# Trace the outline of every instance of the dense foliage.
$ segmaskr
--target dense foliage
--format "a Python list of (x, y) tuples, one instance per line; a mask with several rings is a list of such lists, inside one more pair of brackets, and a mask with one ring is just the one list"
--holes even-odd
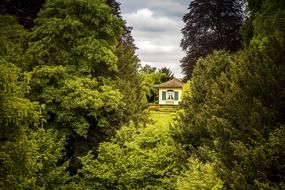
[(136, 128), (133, 126), (124, 127), (118, 131), (116, 137), (111, 142), (101, 143), (99, 150), (99, 156), (96, 160), (90, 155), (88, 155), (83, 158), (83, 167), (80, 172), (87, 180), (83, 181), (83, 186), (87, 189), (92, 189), (92, 187), (96, 189), (174, 189), (177, 175), (181, 169), (181, 159), (179, 156), (182, 151), (181, 147), (175, 145), (175, 141), (171, 138), (168, 126), (158, 126), (155, 125), (151, 126)]
[(151, 66), (146, 64), (146, 65), (140, 68), (140, 72), (143, 79), (143, 88), (146, 94), (147, 99), (148, 103), (158, 103), (158, 88), (155, 87), (155, 85), (165, 82), (174, 78), (174, 75), (169, 68), (164, 67), (160, 69)]
[[(198, 189), (202, 188), (204, 178), (214, 179), (217, 184), (210, 181), (205, 181), (209, 186), (230, 189), (283, 189), (285, 177), (284, 152), (284, 124), (285, 96), (284, 92), (285, 72), (284, 58), (285, 52), (284, 42), (285, 36), (284, 29), (285, 17), (284, 1), (265, 1), (260, 11), (255, 17), (253, 22), (254, 30), (254, 35), (249, 45), (239, 52), (234, 54), (230, 54), (222, 51), (216, 52), (206, 58), (199, 60), (194, 70), (190, 86), (191, 94), (184, 99), (183, 106), (184, 110), (174, 131), (176, 139), (184, 145), (189, 155), (189, 170), (180, 181), (181, 186), (196, 187), (197, 180), (201, 182)], [(193, 163), (203, 164), (200, 168), (194, 168)], [(197, 176), (196, 172), (202, 173)]]
[(27, 189), (31, 188), (36, 189), (42, 188), (53, 189), (60, 187), (70, 178), (66, 170), (68, 163), (62, 160), (64, 156), (63, 152), (65, 144), (65, 135), (59, 135), (57, 131), (50, 129), (44, 129), (42, 124), (46, 121), (42, 116), (42, 107), (36, 102), (32, 102), (24, 96), (29, 93), (30, 89), (28, 85), (30, 78), (29, 73), (23, 73), (19, 66), (22, 60), (21, 57), (23, 51), (22, 46), (22, 38), (25, 33), (24, 29), (18, 25), (15, 19), (7, 16), (0, 16), (1, 23), (0, 36), (1, 41), (0, 66), (0, 124), (1, 128), (0, 139), (0, 163), (1, 167), (0, 184), (0, 189)]
[(0, 5), (0, 13), (3, 14), (7, 14), (14, 15), (22, 25), (26, 28), (30, 28), (34, 26), (34, 24), (33, 20), (36, 18), (37, 14), (42, 7), (45, 2), (45, 0), (28, 0), (24, 1), (20, 0), (1, 0)]
[[(248, 1), (249, 14), (244, 23), (241, 31), (244, 47), (237, 52), (232, 52), (240, 47), (240, 41), (226, 44), (236, 48), (214, 47), (200, 58), (196, 57), (192, 78), (183, 87), (183, 99), (178, 115), (169, 127), (164, 117), (160, 118), (163, 122), (156, 124), (147, 117), (146, 103), (155, 101), (157, 94), (154, 84), (164, 82), (174, 77), (168, 68), (157, 69), (148, 65), (140, 66), (130, 28), (120, 15), (119, 3), (114, 0), (50, 0), (37, 2), (30, 0), (31, 4), (25, 4), (21, 1), (11, 1), (3, 0), (0, 5), (0, 189), (150, 189), (285, 189), (285, 171), (285, 64), (285, 4), (283, 0), (274, 0)], [(217, 42), (216, 38), (205, 33), (205, 39), (212, 43)], [(218, 1), (226, 2), (223, 8), (231, 7), (236, 1)], [(216, 1), (202, 1), (214, 7)], [(199, 1), (191, 1), (190, 12), (194, 6)], [(203, 10), (195, 9), (195, 14), (204, 14)], [(190, 28), (184, 27), (183, 31), (189, 34)], [(229, 23), (229, 30), (233, 29)]]
[(241, 44), (240, 32), (240, 27), (242, 23), (243, 16), (241, 0), (194, 0), (190, 2), (189, 11), (183, 18), (185, 25), (182, 30), (183, 38), (181, 41), (181, 45), (182, 49), (186, 52), (186, 56), (181, 60), (181, 65), (183, 72), (186, 76), (186, 79), (190, 79), (196, 62), (200, 57), (204, 57), (212, 53), (216, 49), (223, 49), (234, 52), (239, 49)]
[[(146, 101), (142, 80), (138, 72), (138, 59), (135, 54), (135, 48), (130, 30), (119, 15), (115, 2), (106, 3), (102, 0), (87, 1), (81, 0), (67, 1), (47, 0), (33, 22), (34, 26), (29, 30), (24, 29), (20, 24), (28, 28), (26, 23), (21, 22), (21, 16), (8, 7), (22, 7), (22, 12), (28, 11), (24, 5), (14, 2), (1, 2), (1, 13), (14, 15), (19, 19), (20, 25), (14, 18), (4, 15), (0, 16), (1, 29), (0, 33), (1, 43), (1, 99), (1, 150), (1, 188), (24, 189), (29, 187), (35, 189), (42, 188), (46, 189), (71, 188), (72, 183), (71, 175), (75, 176), (82, 165), (78, 157), (91, 152), (96, 157), (99, 143), (112, 137), (121, 126), (127, 124), (132, 120), (137, 123), (145, 117), (141, 113), (145, 108)], [(33, 10), (38, 7), (28, 7)]]

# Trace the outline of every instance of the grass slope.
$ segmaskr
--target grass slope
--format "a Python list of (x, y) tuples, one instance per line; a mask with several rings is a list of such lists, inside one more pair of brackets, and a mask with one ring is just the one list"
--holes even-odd
[(175, 112), (150, 112), (150, 116), (151, 118), (155, 123), (154, 125), (158, 127), (168, 127), (169, 125), (173, 120), (175, 116)]

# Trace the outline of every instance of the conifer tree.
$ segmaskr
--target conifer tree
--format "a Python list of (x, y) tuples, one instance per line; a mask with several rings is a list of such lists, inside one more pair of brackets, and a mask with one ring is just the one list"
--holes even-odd
[(123, 100), (126, 105), (126, 111), (125, 115), (128, 117), (126, 121), (133, 121), (137, 123), (144, 120), (144, 116), (143, 112), (146, 108), (146, 95), (143, 89), (143, 79), (138, 70), (139, 68), (139, 60), (136, 54), (136, 49), (133, 38), (131, 35), (131, 28), (125, 26), (125, 32), (121, 39), (119, 44), (116, 50), (116, 54), (118, 58), (118, 74), (117, 72), (118, 80), (118, 86), (120, 90), (123, 95)]
[(170, 69), (171, 68), (164, 67), (159, 70), (159, 71), (165, 75), (161, 77), (161, 82), (165, 82), (174, 78), (174, 75)]
[(145, 92), (143, 90), (143, 80), (138, 70), (140, 65), (139, 62), (140, 61), (136, 53), (136, 47), (134, 43), (134, 40), (131, 33), (132, 31), (132, 27), (127, 26), (127, 22), (122, 19), (120, 12), (120, 4), (114, 0), (108, 0), (107, 2), (111, 8), (114, 15), (122, 20), (123, 24), (124, 32), (120, 39), (117, 47), (115, 53), (118, 58), (118, 63), (117, 61), (118, 68), (118, 72), (116, 73), (118, 86), (123, 96), (123, 100), (126, 105), (125, 115), (127, 121), (132, 121), (136, 122), (143, 121), (145, 116), (142, 114), (147, 105)]
[[(198, 157), (200, 162), (205, 164), (203, 168), (210, 164), (214, 169), (204, 171), (198, 168), (196, 172), (202, 172), (201, 176), (214, 177), (221, 181), (218, 188), (231, 189), (284, 189), (284, 149), (284, 117), (285, 103), (284, 88), (285, 74), (284, 59), (285, 51), (284, 44), (284, 1), (266, 1), (263, 5), (260, 12), (256, 16), (253, 23), (255, 33), (248, 47), (237, 53), (233, 54), (222, 52), (216, 52), (212, 55), (198, 61), (193, 73), (190, 88), (190, 96), (186, 96), (183, 105), (184, 110), (176, 126), (175, 133), (177, 139), (184, 144), (190, 156), (190, 163)], [(193, 180), (196, 184), (197, 178), (188, 174), (187, 180)], [(189, 166), (189, 173), (194, 174), (193, 166)], [(189, 182), (189, 189), (193, 183)]]

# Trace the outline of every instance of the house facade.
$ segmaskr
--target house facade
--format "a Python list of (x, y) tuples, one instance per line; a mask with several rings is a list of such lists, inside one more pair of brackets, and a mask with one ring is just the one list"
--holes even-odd
[(162, 105), (179, 105), (180, 100), (181, 102), (182, 88), (184, 84), (183, 82), (179, 80), (174, 78), (164, 83), (159, 84), (155, 86), (159, 91), (159, 104)]

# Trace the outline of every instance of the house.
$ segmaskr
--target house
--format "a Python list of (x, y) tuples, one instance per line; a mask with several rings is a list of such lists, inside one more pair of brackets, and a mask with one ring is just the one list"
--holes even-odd
[(183, 82), (175, 78), (166, 82), (156, 85), (155, 87), (159, 89), (159, 104), (162, 105), (178, 105), (181, 100), (182, 88), (182, 87), (184, 84)]

